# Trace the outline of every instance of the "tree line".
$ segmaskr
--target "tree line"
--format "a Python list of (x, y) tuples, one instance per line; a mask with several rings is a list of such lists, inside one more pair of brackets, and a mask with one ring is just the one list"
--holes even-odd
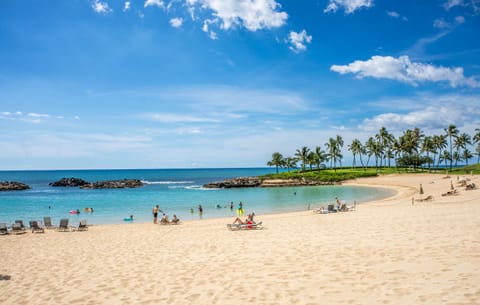
[[(480, 160), (480, 129), (476, 128), (473, 137), (466, 133), (461, 133), (455, 125), (451, 124), (445, 129), (443, 134), (435, 135), (426, 135), (419, 128), (407, 129), (397, 138), (384, 127), (380, 128), (377, 134), (367, 139), (365, 143), (356, 138), (346, 147), (353, 157), (352, 167), (357, 168), (357, 158), (364, 170), (369, 166), (369, 162), (373, 158), (377, 169), (383, 166), (391, 167), (391, 161), (395, 160), (395, 166), (418, 168), (426, 165), (430, 169), (441, 165), (451, 168), (463, 160), (467, 166), (469, 160), (476, 156), (478, 164)], [(277, 174), (279, 168), (287, 168), (288, 172), (291, 168), (298, 168), (298, 162), (303, 173), (308, 165), (311, 171), (315, 166), (317, 169), (326, 168), (327, 162), (336, 172), (337, 164), (342, 165), (344, 141), (339, 134), (335, 138), (330, 138), (324, 145), (325, 150), (320, 146), (316, 146), (313, 150), (305, 146), (296, 150), (294, 156), (284, 157), (280, 152), (273, 152), (271, 160), (267, 162), (267, 166), (275, 166)], [(469, 151), (468, 146), (476, 144), (475, 152)]]

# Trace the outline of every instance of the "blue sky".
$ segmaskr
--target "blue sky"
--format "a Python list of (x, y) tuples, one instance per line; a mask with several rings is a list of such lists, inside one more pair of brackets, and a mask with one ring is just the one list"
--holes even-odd
[[(222, 167), (265, 166), (274, 151), (291, 157), (297, 148), (321, 146), (339, 133), (348, 145), (354, 137), (364, 141), (384, 126), (397, 137), (404, 129), (418, 127), (428, 134), (441, 134), (450, 123), (471, 135), (480, 125), (480, 0), (383, 1), (379, 0), (321, 0), (317, 1), (253, 0), (51, 0), (2, 0), (0, 7), (0, 169), (151, 168)], [(346, 165), (351, 156), (344, 147)]]

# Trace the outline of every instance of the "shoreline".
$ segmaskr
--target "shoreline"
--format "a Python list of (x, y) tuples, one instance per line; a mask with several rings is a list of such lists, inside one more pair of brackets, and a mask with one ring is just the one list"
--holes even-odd
[[(65, 304), (235, 304), (241, 302), (254, 302), (258, 304), (374, 304), (480, 304), (480, 241), (480, 189), (466, 190), (456, 185), (456, 176), (451, 177), (459, 195), (442, 196), (450, 187), (451, 180), (438, 175), (407, 175), (403, 174), (361, 179), (347, 182), (364, 186), (396, 188), (397, 192), (394, 196), (357, 205), (357, 211), (326, 214), (318, 214), (308, 211), (263, 215), (257, 215), (257, 221), (263, 221), (264, 230), (230, 231), (225, 225), (232, 222), (232, 218), (222, 218), (185, 221), (181, 224), (164, 226), (145, 223), (96, 225), (83, 232), (56, 232), (49, 230), (45, 233), (1, 236), (0, 250), (4, 255), (4, 261), (0, 268), (0, 287), (4, 296), (0, 304), (33, 304), (41, 300), (46, 303)], [(477, 185), (480, 185), (480, 176), (464, 176)], [(419, 183), (423, 184), (424, 194), (418, 194)], [(432, 195), (432, 200), (414, 201)]]

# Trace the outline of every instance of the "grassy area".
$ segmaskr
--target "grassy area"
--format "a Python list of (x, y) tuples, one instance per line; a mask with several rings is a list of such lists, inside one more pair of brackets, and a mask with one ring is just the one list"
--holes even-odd
[(313, 170), (306, 170), (303, 174), (300, 170), (296, 170), (289, 172), (285, 172), (277, 174), (270, 174), (259, 177), (262, 179), (298, 179), (296, 180), (305, 179), (311, 181), (315, 181), (327, 183), (333, 182), (337, 182), (352, 179), (363, 177), (368, 177), (377, 176), (375, 169), (369, 168), (365, 171), (363, 169), (341, 168), (335, 171), (331, 169)]
[(315, 170), (317, 169), (307, 170), (303, 173), (299, 170), (294, 170), (289, 172), (285, 172), (277, 174), (268, 174), (259, 178), (264, 179), (305, 179), (311, 181), (317, 181), (326, 183), (335, 182), (365, 177), (371, 177), (384, 174), (419, 173), (428, 173), (426, 172), (441, 174), (446, 174), (447, 170), (449, 174), (480, 174), (480, 164), (476, 164), (450, 170), (448, 169), (431, 169), (419, 168), (415, 169), (409, 168), (385, 167), (379, 168), (370, 167), (365, 169), (361, 168), (354, 168), (348, 167), (339, 168), (335, 171), (332, 169), (327, 169)]

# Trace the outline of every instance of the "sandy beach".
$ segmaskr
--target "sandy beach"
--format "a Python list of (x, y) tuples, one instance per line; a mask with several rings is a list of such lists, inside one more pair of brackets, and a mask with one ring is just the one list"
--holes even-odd
[[(234, 219), (215, 219), (184, 222), (180, 225), (128, 224), (91, 226), (87, 232), (57, 232), (49, 229), (44, 233), (0, 236), (0, 251), (2, 258), (0, 269), (0, 304), (293, 304), (466, 304), (480, 304), (480, 176), (459, 176), (458, 180), (467, 179), (478, 186), (474, 191), (457, 184), (457, 175), (447, 178), (443, 175), (419, 174), (415, 175), (390, 175), (347, 182), (353, 184), (390, 187), (398, 191), (392, 198), (359, 204), (356, 211), (326, 214), (316, 214), (311, 211), (271, 215), (257, 215), (257, 221), (263, 221), (264, 230), (228, 231), (225, 225)], [(458, 192), (455, 196), (441, 196), (451, 189), (451, 182)], [(418, 194), (421, 183), (425, 194)], [(431, 200), (419, 201), (430, 196)]]

